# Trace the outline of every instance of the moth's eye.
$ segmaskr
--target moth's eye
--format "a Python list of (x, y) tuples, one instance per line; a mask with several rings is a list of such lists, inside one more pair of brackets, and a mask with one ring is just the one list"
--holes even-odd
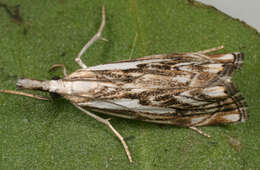
[(51, 80), (59, 80), (61, 78), (58, 76), (54, 76), (54, 78), (53, 76)]
[[(62, 96), (57, 93), (51, 92), (49, 92), (49, 93), (53, 100), (54, 98), (54, 100), (59, 98)], [(61, 78), (59, 76), (56, 76), (52, 77), (52, 80), (58, 80)]]
[(57, 93), (51, 92), (49, 92), (50, 95), (53, 100), (57, 99), (61, 97), (62, 96)]

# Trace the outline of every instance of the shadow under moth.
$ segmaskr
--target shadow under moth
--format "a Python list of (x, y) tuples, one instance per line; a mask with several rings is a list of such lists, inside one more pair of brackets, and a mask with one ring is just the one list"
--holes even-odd
[[(109, 119), (105, 119), (89, 111), (97, 111), (109, 115), (123, 118), (140, 120), (149, 122), (187, 127), (196, 131), (205, 136), (210, 136), (195, 127), (200, 126), (219, 124), (225, 124), (237, 122), (244, 122), (248, 117), (247, 106), (244, 99), (236, 89), (231, 81), (232, 75), (236, 69), (240, 69), (243, 62), (243, 54), (238, 52), (223, 54), (216, 54), (210, 55), (208, 53), (222, 49), (224, 46), (196, 52), (164, 54), (155, 55), (134, 59), (125, 60), (111, 63), (88, 67), (83, 63), (80, 57), (96, 40), (100, 39), (105, 23), (105, 11), (103, 6), (102, 11), (102, 21), (99, 30), (83, 48), (78, 55), (75, 60), (81, 68), (68, 75), (65, 66), (61, 64), (55, 64), (52, 69), (59, 67), (63, 68), (64, 76), (62, 79), (52, 80), (37, 80), (26, 78), (18, 79), (17, 86), (24, 89), (39, 90), (57, 94), (68, 100), (76, 107), (88, 115), (107, 125), (119, 139), (123, 145), (130, 162), (133, 162), (129, 149), (124, 139), (113, 127), (110, 123)], [(1, 90), (1, 92), (22, 95), (44, 100), (48, 100), (47, 98), (17, 91), (7, 90)]]

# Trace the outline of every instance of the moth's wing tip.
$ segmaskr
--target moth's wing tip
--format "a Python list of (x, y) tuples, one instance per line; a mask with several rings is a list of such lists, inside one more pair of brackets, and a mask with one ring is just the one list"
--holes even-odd
[(237, 106), (238, 111), (239, 109), (240, 116), (240, 120), (241, 122), (245, 122), (249, 118), (248, 107), (247, 103), (245, 99), (240, 93), (239, 91), (237, 94), (232, 97), (234, 101)]
[[(238, 108), (241, 114), (241, 118), (240, 121), (242, 122), (246, 122), (244, 121), (248, 120), (249, 116), (248, 109), (248, 105), (245, 99), (241, 94), (241, 93), (237, 91), (235, 95), (234, 96), (234, 100), (238, 106)], [(237, 52), (233, 53), (233, 54), (235, 58), (234, 59), (234, 65), (236, 69), (241, 69), (243, 65), (245, 57), (244, 53), (242, 52)], [(236, 88), (233, 84), (232, 82), (233, 88), (235, 88), (236, 90)]]
[[(221, 77), (225, 77), (231, 79), (235, 71), (235, 70), (239, 69), (239, 71), (242, 67), (244, 62), (244, 53), (242, 52), (232, 52), (234, 53), (222, 54), (224, 55), (219, 55), (220, 57), (218, 59), (223, 62), (223, 70), (218, 73), (219, 76)], [(229, 59), (226, 61), (224, 60)]]
[(225, 85), (227, 93), (232, 99), (237, 106), (237, 108), (240, 114), (240, 121), (242, 122), (244, 122), (248, 119), (249, 115), (248, 111), (248, 107), (247, 103), (245, 99), (237, 89), (235, 86), (232, 82), (228, 82), (230, 83), (225, 83)]
[(234, 61), (233, 64), (234, 62), (234, 67), (237, 69), (241, 69), (244, 62), (244, 53), (242, 52), (234, 52), (236, 53), (232, 53), (234, 57)]

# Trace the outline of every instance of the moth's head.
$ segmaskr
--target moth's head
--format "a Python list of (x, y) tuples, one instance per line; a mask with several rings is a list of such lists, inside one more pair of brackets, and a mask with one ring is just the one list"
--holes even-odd
[(16, 84), (17, 88), (22, 89), (38, 90), (43, 90), (43, 81), (39, 80), (35, 80), (27, 78), (20, 78), (18, 79)]
[[(49, 89), (49, 84), (45, 82), (48, 82), (48, 80), (46, 81), (30, 79), (31, 78), (19, 78), (17, 81), (16, 85), (18, 89), (23, 89), (36, 90), (45, 91), (49, 92), (50, 96), (54, 99), (56, 99), (60, 97), (60, 95), (54, 92), (50, 92)], [(53, 77), (52, 80), (58, 80), (61, 78), (57, 77)]]

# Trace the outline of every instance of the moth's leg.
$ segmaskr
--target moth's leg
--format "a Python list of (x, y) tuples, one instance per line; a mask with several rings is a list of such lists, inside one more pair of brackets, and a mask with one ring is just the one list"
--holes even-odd
[(223, 44), (222, 46), (221, 46), (214, 48), (204, 50), (196, 52), (188, 53), (186, 54), (192, 54), (190, 55), (196, 56), (202, 59), (206, 60), (210, 62), (215, 63), (215, 60), (213, 59), (207, 55), (206, 54), (211, 52), (219, 50), (224, 48)]
[(132, 163), (133, 162), (132, 159), (130, 152), (126, 143), (124, 139), (116, 130), (117, 129), (113, 129), (115, 128), (110, 124), (109, 119), (104, 119), (86, 110), (78, 105), (74, 103), (72, 103), (73, 105), (82, 111), (86, 114), (100, 122), (108, 126), (118, 138), (122, 144), (124, 148), (129, 160)]
[(63, 65), (65, 64), (54, 64), (50, 69), (49, 71), (52, 71), (56, 69), (57, 68), (61, 67), (63, 69), (63, 73), (66, 78), (67, 75), (67, 71), (65, 66)]
[(102, 21), (98, 31), (87, 43), (82, 49), (79, 53), (77, 57), (75, 59), (76, 63), (82, 68), (87, 68), (87, 67), (82, 61), (80, 57), (82, 56), (85, 51), (86, 53), (86, 51), (94, 42), (100, 38), (101, 38), (102, 31), (104, 27), (105, 23), (105, 9), (103, 5), (102, 7)]
[(33, 94), (23, 92), (19, 91), (11, 90), (0, 90), (0, 93), (12, 94), (24, 96), (33, 98), (41, 100), (50, 100), (48, 98), (41, 96)]
[(224, 47), (222, 44), (221, 46), (213, 48), (200, 51), (194, 53), (208, 54), (206, 53), (208, 53), (219, 50), (224, 48)]
[(207, 137), (210, 138), (210, 135), (209, 135), (205, 133), (201, 130), (193, 126), (189, 127), (189, 128), (197, 132), (202, 135)]

